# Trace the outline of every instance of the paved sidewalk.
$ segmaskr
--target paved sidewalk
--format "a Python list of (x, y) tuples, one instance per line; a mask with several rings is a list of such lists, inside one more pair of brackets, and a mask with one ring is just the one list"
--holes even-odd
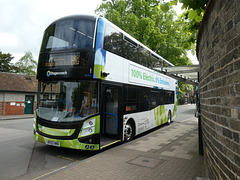
[(197, 119), (193, 117), (180, 123), (181, 122), (174, 122), (170, 125), (162, 126), (161, 128), (149, 133), (130, 142), (112, 148), (83, 161), (74, 163), (66, 167), (59, 169), (37, 178), (35, 179), (45, 179), (49, 180), (62, 179), (81, 179), (106, 180), (110, 179), (119, 180), (125, 179), (160, 180), (164, 179), (165, 180), (195, 180), (199, 177), (204, 177), (204, 173), (203, 156), (198, 155), (198, 140)]
[(30, 118), (34, 118), (34, 114), (24, 114), (22, 115), (0, 115), (0, 121), (3, 120), (8, 120), (23, 119)]

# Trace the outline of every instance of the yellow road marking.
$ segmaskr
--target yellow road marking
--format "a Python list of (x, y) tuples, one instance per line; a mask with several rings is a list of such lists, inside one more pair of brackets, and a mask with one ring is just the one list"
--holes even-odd
[(58, 157), (66, 160), (73, 161), (75, 160), (72, 159), (67, 157), (61, 156), (56, 156)]
[(106, 145), (102, 146), (101, 149), (111, 145), (116, 143), (119, 142), (120, 142), (120, 140), (116, 140), (118, 141), (115, 141)]

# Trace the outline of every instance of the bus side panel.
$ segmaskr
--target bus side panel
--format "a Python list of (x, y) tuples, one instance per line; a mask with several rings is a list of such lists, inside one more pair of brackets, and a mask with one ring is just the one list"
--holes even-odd
[(177, 106), (177, 101), (176, 99), (174, 106), (172, 115), (172, 119), (176, 118)]
[(135, 129), (136, 135), (137, 135), (150, 129), (154, 127), (156, 127), (156, 125), (154, 115), (154, 110), (149, 110), (151, 111), (147, 111), (135, 113), (124, 115), (129, 119), (133, 119), (135, 122), (135, 127), (136, 125)]
[(102, 72), (104, 72), (106, 61), (106, 52), (107, 51), (103, 50), (104, 36), (105, 24), (107, 23), (101, 18), (99, 18), (97, 25), (96, 43), (95, 50), (94, 68), (93, 78), (103, 79), (102, 76)]
[(174, 109), (176, 108), (174, 104), (168, 104), (166, 105), (161, 105), (155, 108), (154, 109), (154, 114), (156, 121), (156, 126), (158, 126), (164, 124), (168, 122), (168, 114), (170, 110), (171, 114), (171, 116), (173, 120), (174, 113)]
[(178, 103), (177, 105), (178, 90), (178, 82), (176, 79), (175, 84), (175, 96), (174, 103), (175, 101), (174, 107), (173, 114), (172, 118), (173, 116), (173, 120), (176, 116), (177, 108)]
[(136, 128), (135, 126), (136, 134), (137, 135), (155, 127), (156, 127), (165, 123), (167, 123), (168, 119), (168, 113), (170, 110), (173, 116), (174, 106), (173, 104), (168, 104), (170, 105), (161, 105), (151, 110), (147, 111), (129, 114), (125, 115), (124, 118), (127, 117), (129, 121), (129, 119), (133, 119), (135, 122)]
[(155, 108), (154, 109), (154, 116), (156, 120), (156, 126), (158, 126), (167, 122), (167, 113), (166, 113), (164, 105), (161, 105)]
[(106, 76), (106, 80), (111, 81), (122, 83), (127, 83), (123, 81), (125, 80), (123, 79), (127, 79), (128, 72), (124, 73), (124, 68), (128, 69), (128, 67), (124, 67), (125, 59), (110, 52), (106, 52), (106, 59), (105, 72), (109, 73), (107, 77)]

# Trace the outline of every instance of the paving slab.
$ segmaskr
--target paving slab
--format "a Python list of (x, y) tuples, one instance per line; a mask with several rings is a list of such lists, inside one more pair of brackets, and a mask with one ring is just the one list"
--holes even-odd
[(168, 179), (168, 180), (175, 179), (189, 179), (193, 180), (201, 177), (205, 177), (204, 171), (203, 156), (198, 155), (198, 124), (197, 119), (194, 117), (182, 122), (173, 122), (172, 124), (163, 126), (154, 131), (153, 131), (130, 142), (119, 145), (85, 160), (60, 169), (46, 175), (43, 175), (37, 179), (45, 179), (49, 180), (62, 179), (97, 179), (95, 180), (102, 179), (108, 180), (112, 179), (116, 180), (121, 179), (142, 179), (146, 180), (148, 179), (155, 180)]

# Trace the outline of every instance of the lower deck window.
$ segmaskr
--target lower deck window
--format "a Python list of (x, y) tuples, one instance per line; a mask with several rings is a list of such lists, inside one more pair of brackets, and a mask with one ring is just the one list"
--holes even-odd
[(174, 104), (174, 91), (165, 90), (148, 88), (146, 87), (141, 87), (130, 85), (125, 85), (124, 88), (124, 99), (125, 109), (125, 113), (131, 113), (145, 111), (152, 109), (160, 105), (170, 104)]

